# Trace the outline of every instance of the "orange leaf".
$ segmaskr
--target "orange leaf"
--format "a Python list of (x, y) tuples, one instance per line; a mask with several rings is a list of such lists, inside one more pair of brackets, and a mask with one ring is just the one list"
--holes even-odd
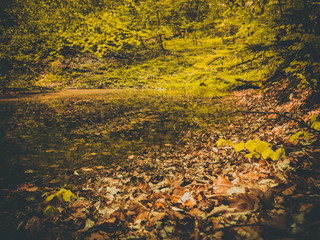
[(155, 203), (156, 206), (159, 210), (160, 208), (164, 209), (165, 207), (163, 203), (164, 200), (162, 199), (158, 199)]
[(215, 184), (219, 186), (223, 186), (230, 187), (232, 186), (232, 183), (226, 178), (224, 178), (220, 176), (217, 176), (219, 177), (215, 180)]
[(218, 176), (218, 177), (215, 181), (215, 187), (213, 188), (215, 193), (217, 194), (221, 194), (226, 193), (226, 191), (232, 187), (232, 183), (226, 178), (224, 178), (220, 176)]
[(239, 177), (236, 177), (232, 182), (232, 184), (236, 185), (240, 185), (242, 183)]
[(135, 218), (134, 223), (135, 223), (139, 220), (144, 220), (148, 217), (149, 213), (149, 211), (145, 211), (141, 213)]
[(242, 175), (241, 177), (245, 179), (252, 180), (258, 180), (259, 178), (259, 176), (258, 176), (251, 171), (250, 171), (247, 173)]
[(197, 203), (195, 199), (194, 199), (192, 195), (188, 198), (190, 199), (184, 204), (190, 208), (193, 208)]

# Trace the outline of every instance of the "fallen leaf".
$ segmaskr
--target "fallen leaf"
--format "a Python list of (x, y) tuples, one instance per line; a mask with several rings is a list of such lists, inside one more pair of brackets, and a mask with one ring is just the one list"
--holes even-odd
[(258, 177), (255, 173), (252, 172), (254, 171), (249, 171), (248, 173), (244, 174), (240, 174), (240, 177), (244, 179), (255, 181), (259, 179), (259, 175)]
[(82, 229), (77, 231), (80, 232), (85, 232), (87, 231), (95, 225), (95, 222), (88, 218), (87, 218), (85, 222), (85, 227)]
[(220, 176), (218, 176), (218, 177), (215, 181), (215, 187), (213, 188), (215, 193), (218, 194), (222, 194), (226, 193), (226, 191), (232, 187), (232, 183), (226, 178), (224, 178)]
[(218, 215), (218, 214), (226, 212), (229, 208), (229, 206), (227, 205), (219, 205), (221, 206), (214, 207), (214, 208), (208, 215), (207, 213), (207, 217), (211, 217), (212, 216)]
[(286, 196), (293, 195), (297, 187), (297, 184), (294, 185), (282, 191), (282, 194)]
[(107, 240), (111, 239), (108, 235), (108, 234), (102, 231), (97, 231), (99, 232), (94, 232), (89, 235), (91, 236), (86, 237), (85, 240)]

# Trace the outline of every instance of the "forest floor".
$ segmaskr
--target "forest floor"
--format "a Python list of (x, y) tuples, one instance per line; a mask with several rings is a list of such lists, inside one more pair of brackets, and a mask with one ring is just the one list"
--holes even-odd
[[(12, 189), (1, 189), (2, 200), (1, 227), (3, 239), (240, 239), (320, 239), (320, 168), (319, 134), (305, 127), (313, 115), (320, 113), (320, 105), (304, 106), (304, 100), (308, 97), (309, 91), (294, 92), (290, 96), (290, 101), (281, 104), (274, 98), (275, 92), (258, 93), (250, 89), (233, 92), (234, 104), (234, 113), (223, 117), (228, 122), (228, 131), (221, 131), (221, 126), (217, 125), (211, 129), (188, 131), (182, 133), (178, 144), (166, 144), (163, 148), (140, 155), (131, 155), (125, 164), (120, 165), (84, 167), (58, 175), (45, 185), (38, 186), (35, 178)], [(285, 153), (276, 159), (270, 156), (263, 157), (256, 154), (248, 157), (247, 143), (251, 139), (267, 143), (271, 150), (284, 147)], [(234, 143), (219, 146), (219, 139), (230, 140)], [(292, 136), (302, 130), (306, 131), (302, 134), (293, 141)], [(61, 188), (63, 183), (68, 183), (68, 188)], [(233, 114), (234, 120), (230, 121)]]

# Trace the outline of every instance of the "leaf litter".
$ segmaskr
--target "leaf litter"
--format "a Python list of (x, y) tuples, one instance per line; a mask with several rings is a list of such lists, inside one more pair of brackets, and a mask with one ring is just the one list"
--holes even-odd
[[(176, 146), (168, 145), (161, 149), (139, 156), (131, 155), (126, 163), (120, 166), (113, 165), (109, 167), (100, 166), (83, 168), (64, 175), (65, 187), (78, 197), (62, 203), (56, 202), (57, 215), (50, 218), (42, 214), (48, 203), (40, 196), (45, 192), (56, 194), (60, 190), (55, 187), (37, 187), (36, 181), (18, 186), (15, 191), (3, 190), (5, 198), (3, 203), (9, 205), (10, 200), (15, 208), (2, 213), (9, 225), (4, 222), (1, 227), (13, 239), (57, 239), (215, 239), (319, 239), (320, 214), (319, 147), (316, 141), (307, 146), (300, 143), (292, 143), (288, 141), (290, 135), (298, 128), (296, 124), (288, 120), (279, 119), (275, 116), (244, 115), (237, 118), (231, 123), (228, 131), (223, 132), (218, 129), (186, 132)], [(228, 146), (218, 148), (216, 141), (222, 137), (237, 143), (251, 139), (261, 139), (274, 145), (284, 147), (288, 153), (276, 161), (262, 160), (258, 158), (247, 159), (240, 153), (243, 148), (239, 145), (237, 150)], [(234, 93), (240, 100), (237, 107), (263, 111), (284, 111), (296, 108), (292, 105), (272, 105), (247, 90)], [(62, 183), (52, 178), (52, 183), (57, 185)], [(305, 112), (303, 116), (310, 116)]]

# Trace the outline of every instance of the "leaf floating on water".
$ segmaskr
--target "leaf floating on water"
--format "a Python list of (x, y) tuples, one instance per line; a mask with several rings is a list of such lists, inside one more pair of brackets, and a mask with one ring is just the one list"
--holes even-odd
[(55, 150), (53, 149), (49, 149), (45, 151), (48, 153), (55, 152)]

